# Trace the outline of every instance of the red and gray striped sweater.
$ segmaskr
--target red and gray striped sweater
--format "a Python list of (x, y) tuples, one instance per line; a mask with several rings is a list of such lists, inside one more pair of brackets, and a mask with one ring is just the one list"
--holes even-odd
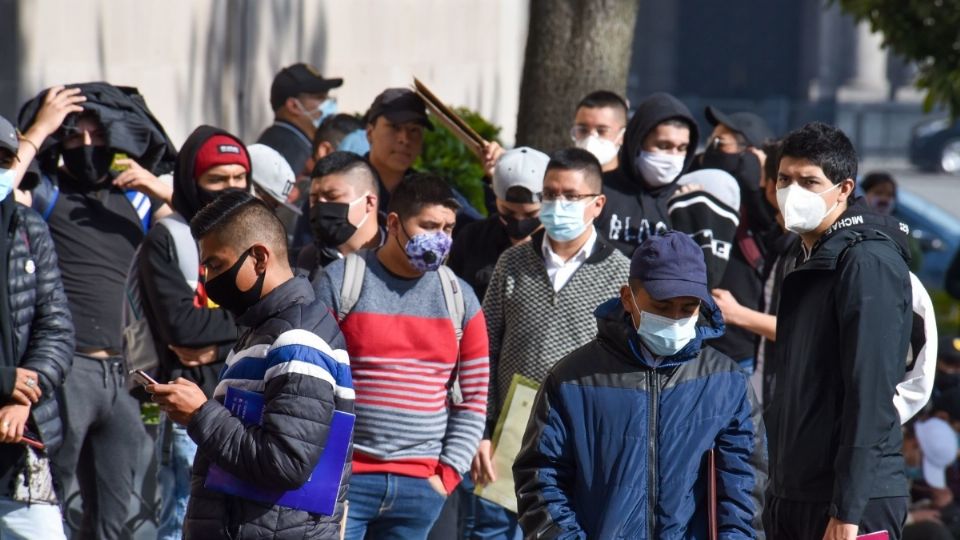
[[(460, 280), (465, 302), (463, 333), (459, 346), (446, 306), (438, 272), (429, 272), (417, 279), (400, 278), (386, 271), (373, 252), (365, 252), (367, 267), (359, 300), (340, 325), (347, 342), (356, 397), (357, 422), (355, 427), (353, 473), (391, 473), (422, 478), (438, 474), (450, 493), (469, 469), (484, 429), (489, 373), (486, 323), (477, 298), (468, 284)], [(316, 289), (321, 299), (338, 312), (344, 269), (344, 260), (331, 263), (317, 278)], [(447, 404), (447, 384), (458, 361), (460, 385), (464, 401), (459, 404)]]

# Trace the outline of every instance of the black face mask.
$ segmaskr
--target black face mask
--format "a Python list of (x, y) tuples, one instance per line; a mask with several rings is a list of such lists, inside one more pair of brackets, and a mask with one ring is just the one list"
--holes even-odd
[(756, 190), (759, 186), (760, 178), (760, 166), (759, 159), (751, 152), (747, 151), (735, 154), (724, 153), (711, 144), (704, 152), (702, 162), (703, 168), (708, 168), (724, 170), (734, 176), (742, 189)]
[(97, 186), (104, 177), (108, 175), (114, 156), (114, 152), (106, 146), (83, 146), (63, 150), (62, 155), (65, 167), (75, 179), (84, 184), (91, 186)]
[(317, 202), (310, 207), (310, 227), (319, 246), (332, 248), (342, 245), (357, 232), (357, 227), (349, 222), (348, 217), (350, 207), (349, 203)]
[(255, 284), (248, 291), (240, 291), (236, 284), (236, 279), (239, 272), (247, 258), (252, 253), (249, 248), (238, 259), (231, 268), (205, 283), (205, 289), (209, 298), (239, 319), (248, 309), (259, 301), (261, 296), (265, 277), (265, 272), (259, 275)]
[(501, 219), (505, 226), (507, 234), (511, 239), (517, 240), (521, 240), (531, 235), (540, 227), (541, 223), (538, 217), (520, 219), (510, 216), (502, 215)]

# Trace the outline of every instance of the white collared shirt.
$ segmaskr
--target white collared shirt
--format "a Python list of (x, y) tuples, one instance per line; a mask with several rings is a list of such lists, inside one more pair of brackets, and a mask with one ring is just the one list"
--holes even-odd
[(591, 225), (592, 232), (588, 239), (577, 253), (568, 260), (564, 261), (561, 257), (556, 254), (552, 248), (549, 237), (545, 236), (542, 245), (542, 250), (547, 274), (552, 283), (555, 292), (557, 292), (568, 282), (575, 272), (589, 257), (593, 251), (598, 235), (595, 227)]

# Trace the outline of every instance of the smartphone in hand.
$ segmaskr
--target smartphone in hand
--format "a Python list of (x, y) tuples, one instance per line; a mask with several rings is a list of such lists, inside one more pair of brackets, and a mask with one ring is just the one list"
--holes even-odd
[(136, 370), (132, 370), (128, 373), (136, 382), (144, 386), (155, 384), (160, 384), (143, 370), (137, 369)]
[(29, 431), (25, 431), (21, 438), (21, 443), (34, 448), (38, 450), (45, 450), (45, 445), (39, 441), (39, 437)]

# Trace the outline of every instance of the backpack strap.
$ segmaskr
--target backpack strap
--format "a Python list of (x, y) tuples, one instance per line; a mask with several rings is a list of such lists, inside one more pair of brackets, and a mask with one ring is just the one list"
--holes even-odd
[(457, 360), (447, 383), (449, 403), (456, 405), (463, 402), (462, 391), (459, 384), (460, 358), (460, 343), (463, 333), (463, 319), (465, 315), (465, 303), (462, 289), (456, 276), (450, 268), (444, 265), (437, 268), (449, 317), (454, 328), (457, 340)]
[(138, 191), (130, 189), (125, 191), (125, 195), (139, 217), (142, 230), (145, 234), (149, 230), (151, 223), (152, 211), (151, 213), (152, 205), (149, 197)]
[(41, 174), (39, 182), (32, 192), (32, 208), (40, 214), (44, 221), (48, 221), (54, 207), (59, 197), (60, 193), (59, 187), (46, 175)]
[(344, 257), (344, 274), (340, 294), (340, 307), (337, 314), (338, 321), (342, 322), (355, 306), (359, 299), (361, 293), (366, 266), (365, 259), (361, 253), (350, 253)]
[(438, 268), (438, 272), (448, 313), (455, 331), (458, 343), (462, 337), (463, 331), (463, 319), (465, 315), (465, 303), (462, 290), (455, 274), (450, 268), (444, 265)]
[(189, 226), (184, 218), (179, 213), (173, 213), (158, 220), (157, 225), (165, 227), (171, 235), (178, 262), (178, 266), (184, 279), (190, 288), (195, 292), (199, 284), (200, 264), (197, 243), (191, 234)]

